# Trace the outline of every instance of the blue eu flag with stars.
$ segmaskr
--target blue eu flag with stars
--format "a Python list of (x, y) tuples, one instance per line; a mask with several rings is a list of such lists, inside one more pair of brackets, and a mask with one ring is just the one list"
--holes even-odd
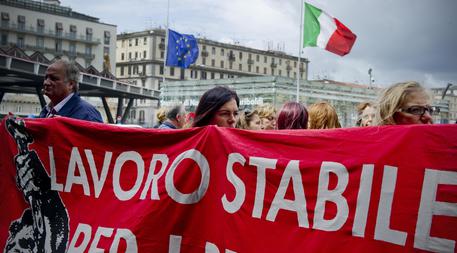
[(187, 68), (193, 63), (197, 60), (199, 52), (197, 41), (193, 35), (181, 34), (169, 29), (168, 32), (168, 42), (167, 53), (166, 66), (177, 66), (183, 68)]

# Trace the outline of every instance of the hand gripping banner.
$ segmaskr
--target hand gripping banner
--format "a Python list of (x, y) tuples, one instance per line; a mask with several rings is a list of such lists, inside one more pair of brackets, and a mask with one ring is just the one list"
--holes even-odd
[(212, 126), (182, 130), (135, 129), (63, 118), (22, 120), (9, 117), (0, 124), (0, 193), (0, 249), (4, 252), (165, 252), (169, 253), (208, 252), (407, 252), (415, 251), (456, 252), (457, 228), (457, 125), (421, 125), (354, 128), (330, 130), (268, 131), (248, 131)]

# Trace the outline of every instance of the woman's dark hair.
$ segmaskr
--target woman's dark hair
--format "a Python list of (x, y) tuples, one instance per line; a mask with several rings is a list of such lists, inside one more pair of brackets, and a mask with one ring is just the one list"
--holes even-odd
[(224, 104), (228, 102), (232, 99), (235, 99), (238, 107), (239, 107), (239, 99), (236, 92), (227, 87), (223, 86), (217, 86), (205, 92), (200, 99), (200, 100), (195, 112), (195, 117), (193, 127), (199, 127), (208, 125), (215, 114)]
[(277, 120), (277, 129), (306, 129), (308, 122), (308, 113), (306, 109), (302, 104), (295, 102), (289, 102), (284, 104), (279, 113)]

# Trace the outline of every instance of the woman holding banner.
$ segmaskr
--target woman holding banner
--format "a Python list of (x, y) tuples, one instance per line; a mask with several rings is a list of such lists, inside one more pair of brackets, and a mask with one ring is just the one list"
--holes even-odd
[(394, 125), (417, 124), (433, 124), (432, 115), (436, 110), (430, 105), (431, 100), (425, 89), (418, 83), (413, 81), (412, 81), (409, 82), (397, 83), (386, 89), (383, 93), (380, 98), (375, 120), (376, 125)]
[(236, 92), (232, 90), (227, 87), (222, 86), (218, 86), (205, 92), (201, 98), (195, 112), (195, 117), (193, 127), (199, 127), (209, 125), (216, 125), (220, 127), (228, 127), (233, 128), (235, 127), (238, 116), (239, 99)]

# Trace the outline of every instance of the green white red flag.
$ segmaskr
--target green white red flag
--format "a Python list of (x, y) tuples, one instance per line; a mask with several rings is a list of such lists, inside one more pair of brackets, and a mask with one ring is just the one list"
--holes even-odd
[(319, 47), (338, 55), (343, 56), (349, 53), (357, 37), (354, 33), (337, 19), (331, 16), (322, 10), (308, 3), (305, 3), (304, 30), (304, 42), (303, 46)]

